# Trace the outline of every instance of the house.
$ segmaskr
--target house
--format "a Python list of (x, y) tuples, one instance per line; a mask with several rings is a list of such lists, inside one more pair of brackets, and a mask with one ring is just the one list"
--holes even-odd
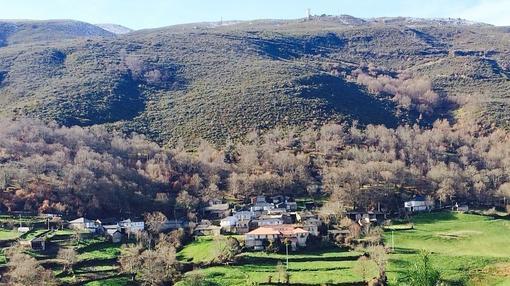
[(220, 223), (220, 227), (225, 230), (230, 232), (236, 225), (238, 221), (238, 219), (234, 216), (229, 216), (222, 219), (221, 219)]
[(244, 234), (250, 231), (250, 226), (251, 220), (239, 220), (236, 224), (234, 231), (235, 233), (240, 234)]
[(46, 236), (42, 235), (44, 236), (37, 237), (30, 240), (19, 240), (19, 245), (23, 246), (24, 247), (30, 248), (34, 250), (44, 251), (46, 248)]
[(263, 202), (259, 202), (261, 203), (257, 203), (250, 207), (250, 211), (252, 212), (256, 212), (267, 211), (275, 208), (274, 204), (273, 203)]
[(262, 215), (264, 216), (260, 216), (259, 219), (253, 221), (257, 224), (258, 227), (269, 226), (280, 225), (284, 224), (284, 222), (281, 215)]
[(30, 231), (32, 229), (29, 227), (23, 227), (21, 226), (17, 228), (17, 231), (21, 233), (26, 233)]
[(46, 236), (41, 236), (35, 238), (30, 241), (31, 243), (31, 248), (35, 250), (39, 250), (44, 251), (46, 248)]
[(245, 243), (246, 247), (251, 248), (255, 250), (263, 250), (270, 242), (274, 242), (278, 239), (283, 242), (284, 241), (288, 242), (294, 252), (298, 247), (306, 247), (306, 242), (309, 235), (309, 232), (301, 228), (297, 227), (293, 225), (276, 225), (274, 226), (268, 226), (260, 227), (252, 231), (245, 234)]
[(238, 220), (250, 220), (254, 218), (255, 218), (255, 213), (254, 213), (250, 211), (240, 211), (233, 214), (233, 216)]
[(175, 230), (183, 228), (187, 228), (189, 226), (189, 222), (185, 220), (181, 219), (177, 219), (169, 220), (168, 219), (162, 224), (161, 229), (161, 231), (168, 231)]
[(196, 236), (215, 236), (220, 235), (221, 231), (221, 227), (220, 226), (212, 225), (210, 221), (206, 220), (202, 220), (199, 225), (196, 226), (193, 231), (193, 235)]
[(102, 227), (104, 231), (105, 236), (109, 239), (114, 243), (118, 243), (122, 242), (124, 235), (124, 229), (119, 226), (119, 224), (112, 224), (110, 225), (103, 225)]
[(322, 221), (316, 218), (308, 218), (303, 222), (301, 227), (305, 230), (306, 230), (311, 234), (309, 235), (318, 236), (320, 235), (320, 228), (322, 225)]
[(120, 230), (116, 230), (112, 233), (111, 233), (108, 235), (112, 242), (115, 243), (121, 243), (123, 239), (124, 235), (123, 234)]
[(429, 211), (433, 208), (434, 202), (425, 198), (425, 197), (416, 195), (413, 200), (409, 201), (406, 201), (404, 204), (406, 211), (412, 212)]
[(253, 205), (261, 203), (267, 203), (266, 197), (264, 196), (258, 196), (254, 197), (251, 197), (251, 204)]
[(90, 220), (83, 217), (79, 218), (71, 221), (69, 221), (69, 228), (76, 230), (87, 230), (91, 232), (96, 232), (101, 226), (101, 221), (97, 220), (97, 221)]
[(144, 221), (132, 221), (131, 219), (127, 219), (119, 222), (118, 223), (119, 227), (126, 230), (126, 232), (135, 233), (141, 231), (143, 231), (145, 226), (144, 223)]
[(281, 195), (271, 196), (271, 201), (275, 204), (281, 203), (285, 201), (288, 197)]
[(352, 211), (350, 212), (346, 212), (346, 216), (352, 220), (355, 221), (363, 221), (363, 223), (380, 223), (386, 220), (386, 215), (384, 212), (374, 211), (369, 211), (365, 212), (361, 211)]
[(290, 211), (296, 211), (297, 209), (297, 204), (298, 203), (294, 202), (287, 201), (285, 204), (287, 210)]
[[(220, 221), (220, 226), (222, 230), (233, 233), (242, 234), (243, 234), (249, 231), (251, 219), (245, 219), (246, 216), (228, 216)], [(238, 218), (240, 217), (241, 219)]]
[(327, 235), (327, 239), (329, 239), (331, 241), (339, 242), (341, 243), (345, 243), (346, 239), (350, 236), (350, 230), (346, 229), (329, 229)]
[(281, 234), (280, 232), (269, 227), (260, 227), (245, 234), (245, 246), (249, 248), (253, 248), (255, 250), (261, 250), (265, 249), (266, 243), (269, 242), (273, 242), (280, 238)]
[(208, 206), (203, 209), (204, 213), (210, 217), (211, 218), (223, 218), (229, 215), (230, 213), (230, 208), (228, 203), (219, 203), (219, 201), (210, 201)]
[(459, 205), (457, 202), (452, 208), (454, 211), (463, 212), (469, 211), (469, 206), (467, 205)]

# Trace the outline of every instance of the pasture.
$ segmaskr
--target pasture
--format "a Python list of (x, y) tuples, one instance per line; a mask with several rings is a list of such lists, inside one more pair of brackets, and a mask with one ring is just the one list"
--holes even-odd
[[(484, 216), (451, 212), (417, 214), (412, 219), (415, 228), (408, 230), (394, 230), (393, 237), (396, 252), (390, 255), (389, 275), (391, 280), (396, 283), (395, 279), (402, 271), (412, 263), (421, 249), (431, 252), (432, 263), (442, 274), (443, 278), (453, 284), (462, 285), (510, 285), (510, 245), (509, 241), (510, 235), (510, 220), (496, 219)], [(385, 242), (388, 247), (392, 247), (391, 231), (386, 231), (385, 236)]]

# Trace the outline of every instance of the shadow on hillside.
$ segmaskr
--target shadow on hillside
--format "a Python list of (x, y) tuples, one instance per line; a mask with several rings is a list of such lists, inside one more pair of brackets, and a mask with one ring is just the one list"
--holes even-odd
[(393, 253), (396, 254), (418, 254), (419, 252), (419, 250), (408, 248), (395, 247)]
[(117, 263), (117, 259), (115, 258), (109, 258), (107, 259), (94, 259), (84, 260), (77, 263), (75, 267), (78, 268), (84, 267), (101, 266), (109, 266), (114, 265)]
[[(295, 257), (289, 256), (289, 262), (309, 262), (330, 261), (334, 261), (338, 262), (345, 261), (355, 261), (360, 257), (358, 256), (332, 257)], [(275, 265), (279, 261), (283, 260), (285, 258), (267, 257), (245, 257), (242, 261), (243, 265), (247, 263), (260, 265), (267, 264)]]
[(330, 108), (329, 112), (348, 115), (352, 120), (356, 120), (363, 124), (383, 124), (388, 127), (396, 127), (398, 120), (394, 113), (394, 107), (392, 103), (386, 100), (379, 99), (367, 93), (354, 83), (350, 83), (339, 77), (326, 74), (322, 74), (309, 77), (303, 80), (299, 84), (305, 88), (300, 95), (305, 98), (319, 99), (327, 102), (328, 109)]

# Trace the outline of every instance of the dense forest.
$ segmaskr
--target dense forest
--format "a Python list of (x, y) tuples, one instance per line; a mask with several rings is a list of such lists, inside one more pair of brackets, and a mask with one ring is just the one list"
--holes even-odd
[(493, 203), (510, 196), (510, 134), (502, 130), (471, 123), (451, 125), (445, 120), (435, 122), (430, 129), (416, 126), (401, 126), (395, 129), (373, 124), (361, 129), (355, 123), (350, 125), (326, 124), (319, 128), (306, 130), (274, 129), (266, 132), (254, 131), (248, 134), (242, 142), (227, 142), (218, 148), (203, 141), (191, 150), (179, 143), (174, 149), (163, 148), (139, 135), (128, 136), (108, 130), (104, 127), (63, 127), (56, 124), (47, 124), (30, 119), (0, 121), (0, 181), (2, 209), (12, 211), (55, 212), (70, 215), (102, 216), (107, 215), (134, 215), (153, 210), (175, 213), (175, 208), (192, 217), (197, 215), (197, 208), (212, 198), (232, 198), (243, 199), (256, 194), (286, 194), (294, 197), (311, 196), (330, 199), (322, 206), (325, 212), (335, 212), (349, 208), (372, 209), (379, 205), (389, 210), (398, 210), (404, 200), (417, 194), (429, 196), (443, 203), (468, 202), (476, 204)]

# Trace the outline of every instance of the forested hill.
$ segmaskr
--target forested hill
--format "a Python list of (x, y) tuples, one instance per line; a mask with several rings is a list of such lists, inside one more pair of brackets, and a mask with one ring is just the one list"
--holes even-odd
[(406, 123), (429, 125), (438, 118), (463, 120), (472, 117), (481, 119), (485, 123), (508, 127), (510, 53), (508, 49), (509, 29), (459, 20), (430, 20), (406, 18), (383, 18), (367, 20), (346, 16), (334, 17), (322, 16), (309, 19), (189, 24), (117, 35), (94, 26), (77, 22), (57, 22), (16, 25), (9, 23), (0, 23), (0, 96), (1, 116), (8, 117), (32, 116), (67, 125), (87, 126), (101, 124), (124, 131), (144, 134), (158, 143), (173, 144), (181, 140), (187, 142), (201, 138), (220, 143), (229, 138), (237, 138), (254, 129), (267, 129), (277, 126), (317, 126), (326, 122), (358, 121), (361, 126), (368, 124), (383, 124), (391, 128)]

